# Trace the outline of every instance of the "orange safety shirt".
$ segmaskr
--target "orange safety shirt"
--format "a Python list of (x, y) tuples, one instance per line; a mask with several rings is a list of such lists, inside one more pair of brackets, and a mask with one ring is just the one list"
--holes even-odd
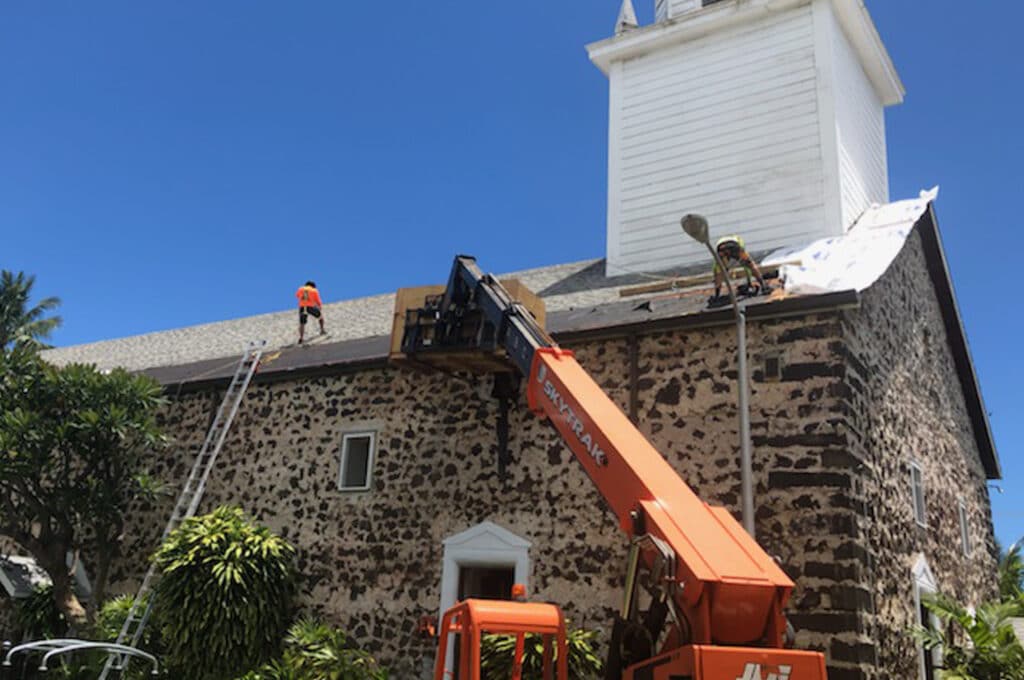
[(322, 305), (320, 296), (318, 290), (314, 288), (306, 286), (301, 286), (296, 293), (296, 297), (298, 298), (300, 307), (321, 307)]

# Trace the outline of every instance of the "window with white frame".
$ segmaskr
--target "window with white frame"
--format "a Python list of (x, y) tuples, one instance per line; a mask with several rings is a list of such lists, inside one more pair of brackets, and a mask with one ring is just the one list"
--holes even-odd
[(347, 432), (342, 435), (342, 440), (340, 466), (338, 486), (341, 491), (364, 491), (370, 489), (372, 468), (375, 454), (376, 432), (372, 431), (359, 431), (357, 432)]
[(911, 488), (913, 504), (914, 516), (916, 523), (922, 527), (926, 526), (925, 497), (924, 485), (922, 468), (915, 462), (911, 462), (910, 466), (911, 470)]
[(966, 504), (962, 497), (958, 502), (958, 511), (960, 528), (962, 552), (964, 556), (970, 556), (972, 548), (970, 538), (970, 528)]

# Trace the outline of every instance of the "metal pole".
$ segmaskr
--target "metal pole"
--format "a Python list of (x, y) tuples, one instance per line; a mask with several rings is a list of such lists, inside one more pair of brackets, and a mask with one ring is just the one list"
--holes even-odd
[(742, 524), (747, 532), (756, 540), (754, 517), (752, 471), (752, 456), (750, 439), (749, 396), (749, 379), (747, 369), (746, 334), (746, 324), (745, 309), (740, 307), (732, 285), (730, 273), (721, 260), (716, 250), (709, 241), (705, 243), (725, 281), (736, 320), (737, 335), (738, 401), (739, 420)]
[(737, 323), (739, 410), (740, 423), (742, 516), (744, 528), (752, 537), (756, 538), (755, 532), (752, 473), (752, 458), (750, 428), (749, 397), (749, 381), (747, 367), (746, 334), (746, 317), (745, 310), (737, 305), (735, 310)]

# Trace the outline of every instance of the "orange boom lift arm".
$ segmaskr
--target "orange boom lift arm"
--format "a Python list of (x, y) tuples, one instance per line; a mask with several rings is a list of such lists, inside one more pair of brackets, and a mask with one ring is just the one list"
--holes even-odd
[(630, 541), (623, 606), (615, 624), (606, 668), (608, 679), (645, 680), (696, 678), (719, 680), (795, 680), (826, 677), (822, 654), (783, 649), (787, 625), (782, 611), (795, 585), (725, 508), (704, 503), (577, 362), (572, 352), (558, 347), (521, 302), (515, 301), (494, 277), (481, 273), (473, 257), (457, 256), (444, 294), (427, 298), (425, 307), (406, 311), (401, 351), (408, 356), (429, 357), (430, 353), (491, 352), (504, 355), (526, 379), (526, 397), (532, 412), (550, 419), (611, 508)]

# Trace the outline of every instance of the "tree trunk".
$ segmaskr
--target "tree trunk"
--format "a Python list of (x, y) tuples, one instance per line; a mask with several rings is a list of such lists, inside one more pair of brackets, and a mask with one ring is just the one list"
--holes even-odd
[(91, 623), (95, 623), (96, 618), (105, 601), (111, 561), (114, 555), (114, 547), (100, 542), (97, 552), (95, 575), (93, 579), (92, 604), (88, 611)]
[(53, 592), (56, 605), (63, 615), (69, 626), (69, 634), (73, 636), (85, 629), (88, 623), (88, 619), (86, 611), (74, 592), (72, 576), (68, 572), (66, 566), (62, 564), (53, 569), (47, 568), (53, 583)]

